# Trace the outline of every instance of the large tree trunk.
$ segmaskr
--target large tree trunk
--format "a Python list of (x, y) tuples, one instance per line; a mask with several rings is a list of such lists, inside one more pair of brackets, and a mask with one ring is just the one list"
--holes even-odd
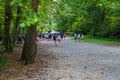
[(25, 60), (25, 64), (29, 64), (34, 63), (34, 59), (36, 54), (37, 45), (36, 47), (36, 25), (32, 26), (28, 29), (27, 35), (27, 38), (24, 45), (23, 52), (21, 58), (23, 60)]
[(4, 39), (3, 43), (6, 48), (6, 51), (11, 51), (11, 44), (10, 31), (10, 25), (12, 17), (12, 10), (10, 4), (10, 0), (8, 0), (7, 2), (6, 0), (5, 11), (5, 15), (4, 19), (5, 17), (4, 22)]
[[(25, 61), (25, 64), (30, 64), (34, 63), (34, 59), (36, 55), (37, 48), (36, 41), (36, 28), (37, 24), (30, 26), (27, 33), (27, 38), (24, 45), (23, 52), (21, 57), (22, 58), (20, 59)], [(37, 14), (38, 4), (38, 0), (32, 0), (32, 5), (33, 9)]]

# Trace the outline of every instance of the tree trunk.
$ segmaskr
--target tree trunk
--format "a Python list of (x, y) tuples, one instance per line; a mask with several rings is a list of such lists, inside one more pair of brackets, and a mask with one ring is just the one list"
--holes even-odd
[(12, 17), (12, 10), (10, 6), (10, 1), (6, 1), (5, 10), (4, 23), (4, 39), (3, 43), (6, 48), (6, 51), (11, 51), (11, 44), (10, 31), (10, 25)]
[(25, 64), (29, 64), (34, 63), (34, 59), (36, 54), (37, 45), (36, 44), (36, 25), (32, 26), (28, 29), (27, 35), (27, 38), (24, 45), (23, 52), (21, 58), (23, 60), (25, 60)]
[(18, 36), (16, 35), (18, 35), (19, 25), (20, 19), (20, 15), (19, 15), (21, 12), (21, 7), (19, 5), (17, 8), (17, 17), (16, 18), (14, 27), (12, 33), (12, 51), (13, 49), (13, 48), (17, 40)]
[[(34, 59), (36, 55), (37, 48), (36, 39), (36, 28), (37, 24), (35, 22), (35, 24), (29, 27), (27, 34), (27, 38), (24, 45), (23, 52), (21, 57), (22, 58), (20, 59), (25, 61), (25, 64), (30, 64), (34, 63)], [(38, 4), (38, 0), (32, 0), (32, 5), (33, 9), (37, 14)]]

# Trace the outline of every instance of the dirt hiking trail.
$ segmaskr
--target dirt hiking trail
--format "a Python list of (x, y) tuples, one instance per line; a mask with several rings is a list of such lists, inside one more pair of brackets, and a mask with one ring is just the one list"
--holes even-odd
[(48, 52), (55, 57), (53, 58), (48, 58), (49, 60), (48, 64), (49, 64), (47, 68), (45, 68), (45, 69), (48, 74), (49, 75), (45, 76), (46, 80), (120, 80), (120, 76), (119, 78), (120, 72), (120, 47), (116, 46), (110, 46), (97, 44), (93, 43), (79, 42), (75, 42), (71, 40), (67, 39), (63, 41), (62, 42), (59, 46), (55, 46), (53, 42), (51, 41), (45, 41), (41, 43), (49, 46), (49, 48)]
[[(92, 43), (88, 43), (81, 41), (82, 42), (77, 42), (67, 39), (65, 40), (63, 40), (59, 46), (56, 46), (53, 41), (37, 41), (38, 46), (37, 51), (36, 60), (35, 58), (35, 63), (30, 65), (25, 66), (20, 64), (18, 64), (10, 68), (6, 69), (1, 69), (0, 75), (0, 80), (120, 80), (120, 46), (111, 46), (98, 44)], [(20, 46), (18, 46), (15, 51), (15, 56), (19, 56), (17, 55), (20, 54), (20, 51), (16, 50), (20, 48)], [(19, 59), (19, 57), (15, 58), (14, 57), (14, 61)]]

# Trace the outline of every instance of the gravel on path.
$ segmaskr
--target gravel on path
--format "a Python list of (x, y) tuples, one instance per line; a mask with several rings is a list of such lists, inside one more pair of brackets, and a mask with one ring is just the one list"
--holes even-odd
[(47, 41), (41, 42), (48, 45), (49, 47), (49, 51), (57, 58), (49, 59), (49, 66), (46, 68), (45, 69), (49, 75), (44, 76), (45, 80), (120, 80), (120, 47), (118, 46), (110, 46), (97, 44), (93, 43), (79, 42), (75, 42), (71, 40), (67, 39), (63, 41), (62, 41), (60, 45), (58, 46), (57, 46), (51, 41)]

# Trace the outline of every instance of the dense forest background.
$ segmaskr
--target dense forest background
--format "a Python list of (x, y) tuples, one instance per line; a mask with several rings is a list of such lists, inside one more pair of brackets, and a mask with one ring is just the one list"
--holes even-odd
[(61, 4), (59, 3), (58, 2), (60, 11), (56, 15), (57, 26), (59, 27), (59, 30), (67, 32), (66, 31), (76, 32), (85, 34), (90, 35), (97, 37), (109, 37), (120, 38), (120, 23), (119, 25), (120, 19), (120, 13), (119, 15), (120, 9), (120, 1), (118, 0), (83, 0), (69, 0), (64, 0), (60, 2), (65, 4)]
[[(18, 6), (20, 7), (21, 11), (21, 13), (19, 13), (20, 18), (21, 16), (20, 23), (18, 23), (19, 30), (19, 34), (22, 29), (22, 33), (20, 34), (26, 34), (26, 33), (28, 26), (35, 22), (38, 22), (37, 32), (40, 33), (53, 29), (63, 32), (75, 32), (93, 35), (93, 36), (104, 37), (112, 37), (119, 38), (120, 36), (120, 23), (119, 25), (120, 19), (120, 1), (118, 0), (90, 0), (92, 1), (86, 0), (45, 0), (40, 0), (38, 12), (37, 14), (34, 14), (31, 9), (30, 4), (30, 0), (25, 0), (27, 1), (21, 0), (10, 0), (7, 2), (4, 1), (6, 0), (0, 0), (1, 1), (0, 6), (0, 20), (1, 18), (0, 25), (1, 25), (0, 30), (0, 34), (2, 35), (4, 31), (4, 26), (5, 6), (6, 2), (11, 8), (12, 12), (11, 11), (12, 18), (10, 27), (11, 33), (15, 23), (15, 19), (17, 16), (17, 10)], [(8, 4), (9, 3), (11, 4)]]
[[(118, 0), (0, 0), (0, 36), (1, 50), (6, 48), (6, 51), (12, 51), (16, 43), (18, 35), (23, 35), (23, 34), (27, 35), (27, 39), (24, 45), (23, 52), (21, 59), (26, 61), (26, 64), (32, 63), (34, 62), (34, 58), (33, 58), (36, 52), (36, 48), (35, 41), (36, 34), (38, 34), (53, 30), (57, 30), (58, 31), (67, 33), (68, 32), (72, 32), (77, 33), (94, 36), (95, 37), (110, 38), (114, 38), (119, 39), (120, 37), (120, 1)], [(30, 53), (28, 54), (26, 56), (26, 53)], [(5, 48), (2, 47), (5, 46)]]

